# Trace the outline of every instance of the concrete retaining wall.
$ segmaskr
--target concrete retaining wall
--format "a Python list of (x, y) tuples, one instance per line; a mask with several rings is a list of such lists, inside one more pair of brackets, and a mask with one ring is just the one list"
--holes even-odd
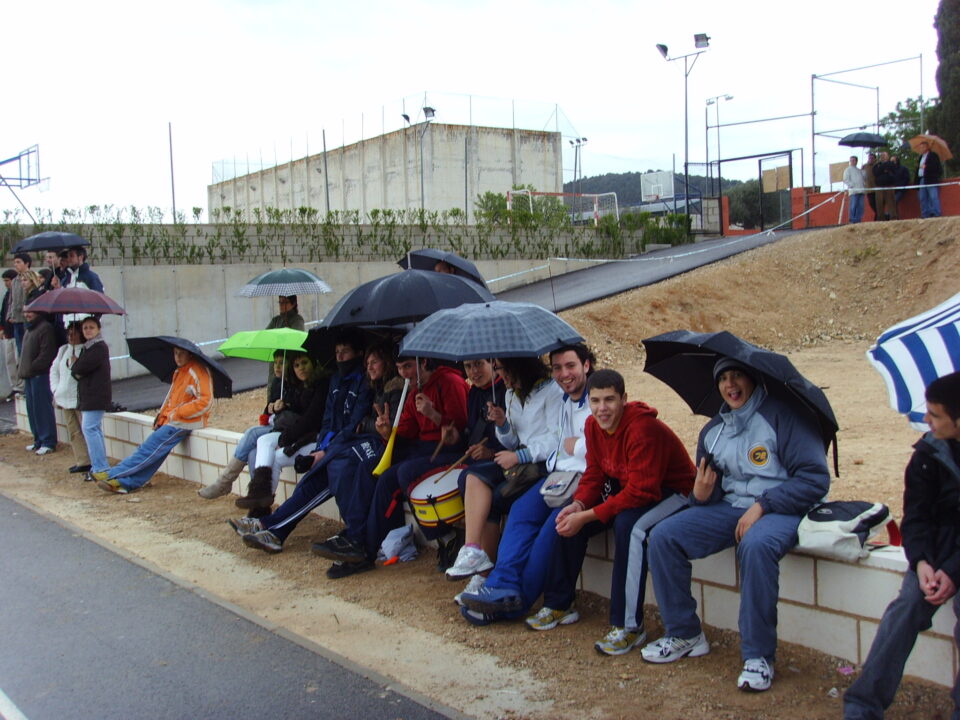
[[(799, 553), (790, 553), (781, 564), (778, 634), (781, 639), (859, 664), (865, 660), (885, 607), (897, 595), (907, 563), (900, 548), (889, 548), (873, 552), (870, 557), (856, 564), (819, 559)], [(715, 627), (736, 630), (739, 604), (738, 569), (734, 549), (693, 563), (693, 590), (703, 622)], [(209, 428), (195, 431), (170, 454), (161, 471), (202, 484), (212, 483), (234, 449), (241, 434)], [(921, 635), (907, 665), (906, 674), (951, 687), (958, 668), (958, 654), (952, 635), (955, 619), (950, 602), (936, 613), (931, 630)], [(131, 413), (107, 414), (103, 423), (109, 457), (125, 458), (152, 431), (152, 417)], [(613, 536), (609, 532), (591, 539), (579, 584), (580, 588), (609, 598), (613, 551)], [(290, 495), (297, 481), (292, 468), (284, 469), (277, 499), (279, 503)], [(19, 429), (28, 429), (24, 401), (17, 396), (17, 421)], [(326, 502), (317, 509), (322, 516), (338, 519), (335, 502)], [(241, 494), (250, 476), (244, 471), (233, 490)], [(61, 442), (67, 442), (66, 429), (58, 410), (58, 431)], [(648, 580), (647, 601), (656, 602), (651, 584)]]

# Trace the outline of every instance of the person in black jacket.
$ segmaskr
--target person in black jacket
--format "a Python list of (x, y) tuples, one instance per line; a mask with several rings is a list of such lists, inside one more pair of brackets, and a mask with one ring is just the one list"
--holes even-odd
[(917, 145), (917, 151), (920, 155), (917, 173), (917, 183), (921, 186), (918, 191), (921, 208), (921, 218), (939, 217), (941, 213), (938, 184), (942, 181), (942, 165), (938, 154), (931, 150), (929, 143), (923, 141)]
[[(893, 701), (906, 663), (919, 633), (929, 629), (936, 611), (953, 598), (953, 611), (960, 618), (960, 595), (956, 595), (960, 580), (960, 450), (960, 373), (953, 373), (932, 382), (926, 391), (927, 409), (925, 420), (931, 429), (914, 446), (915, 451), (905, 471), (904, 515), (901, 525), (903, 545), (909, 567), (904, 576), (899, 595), (886, 609), (861, 674), (844, 695), (844, 720), (878, 720)], [(954, 718), (960, 717), (960, 683), (958, 679), (953, 688)], [(954, 636), (960, 644), (959, 623)]]
[(71, 374), (78, 380), (78, 407), (82, 415), (81, 426), (90, 459), (91, 473), (86, 479), (93, 479), (92, 473), (104, 472), (110, 470), (102, 428), (103, 414), (112, 407), (112, 394), (109, 349), (101, 334), (101, 325), (98, 318), (91, 316), (83, 320), (81, 327), (84, 339), (83, 349), (71, 368)]
[(25, 381), (25, 396), (29, 423), (33, 438), (33, 442), (25, 448), (41, 456), (55, 451), (57, 444), (57, 429), (49, 381), (49, 371), (57, 352), (57, 344), (54, 330), (45, 313), (24, 311), (26, 331), (24, 335), (18, 370), (18, 375)]
[(238, 498), (235, 503), (240, 508), (260, 511), (264, 516), (272, 505), (282, 468), (293, 465), (296, 457), (310, 452), (322, 423), (329, 382), (312, 358), (305, 353), (288, 353), (288, 359), (292, 358), (293, 373), (302, 384), (298, 392), (291, 395), (289, 401), (282, 399), (275, 402), (274, 409), (278, 411), (274, 419), (274, 431), (260, 437), (257, 441), (257, 451), (254, 469), (246, 496)]
[(17, 349), (15, 340), (13, 323), (8, 320), (8, 312), (11, 302), (11, 286), (18, 276), (17, 272), (12, 269), (6, 269), (2, 276), (5, 288), (2, 303), (0, 303), (0, 323), (2, 327), (0, 334), (0, 342), (3, 352), (3, 360), (0, 369), (0, 382), (5, 381), (0, 392), (0, 400), (11, 400), (15, 392), (23, 392), (23, 383), (17, 375)]
[(896, 168), (886, 151), (880, 153), (880, 160), (873, 168), (874, 177), (877, 188), (876, 197), (876, 214), (878, 220), (884, 220), (897, 219), (897, 212), (894, 191)]

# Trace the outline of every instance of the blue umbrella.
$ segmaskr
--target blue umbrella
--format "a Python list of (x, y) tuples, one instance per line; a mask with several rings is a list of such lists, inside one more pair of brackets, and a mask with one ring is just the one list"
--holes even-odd
[(926, 410), (925, 389), (932, 381), (960, 369), (960, 293), (945, 302), (926, 312), (895, 325), (879, 336), (875, 344), (867, 353), (868, 359), (883, 377), (887, 385), (890, 405), (899, 412), (906, 415), (915, 429), (922, 430), (929, 429), (923, 419)]
[(535, 304), (501, 301), (465, 304), (455, 308), (439, 310), (422, 321), (405, 336), (400, 348), (401, 355), (433, 358), (452, 361), (487, 358), (522, 357), (538, 356), (562, 346), (582, 342), (583, 338), (574, 328), (549, 310)]
[(91, 245), (89, 241), (76, 234), (58, 231), (47, 231), (33, 235), (20, 241), (15, 245), (11, 252), (15, 253), (51, 250), (58, 251), (66, 248)]
[(432, 248), (423, 248), (409, 252), (397, 262), (401, 268), (409, 269), (433, 270), (438, 262), (444, 262), (452, 268), (456, 274), (476, 282), (485, 288), (486, 284), (481, 274), (474, 263), (454, 253)]

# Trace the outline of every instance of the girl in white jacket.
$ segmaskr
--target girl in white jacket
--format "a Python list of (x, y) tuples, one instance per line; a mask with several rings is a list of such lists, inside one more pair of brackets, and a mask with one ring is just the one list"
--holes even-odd
[(86, 473), (91, 469), (90, 460), (81, 427), (81, 413), (78, 407), (78, 388), (76, 379), (71, 375), (70, 367), (79, 355), (84, 341), (79, 323), (72, 322), (67, 331), (68, 343), (60, 347), (49, 373), (51, 390), (55, 404), (62, 409), (74, 454), (75, 464), (69, 468), (69, 473)]

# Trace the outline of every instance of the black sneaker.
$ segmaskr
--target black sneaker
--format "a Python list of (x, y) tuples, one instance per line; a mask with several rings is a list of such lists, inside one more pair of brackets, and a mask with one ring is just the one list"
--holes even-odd
[(340, 579), (358, 573), (371, 570), (375, 567), (374, 563), (368, 560), (364, 560), (360, 562), (347, 562), (335, 561), (326, 572), (326, 576), (330, 579)]
[(85, 473), (91, 471), (91, 465), (77, 465), (71, 466), (68, 470), (69, 473)]
[(465, 541), (465, 534), (463, 530), (455, 527), (451, 537), (437, 539), (438, 546), (437, 557), (437, 568), (439, 572), (444, 572), (454, 564), (461, 549)]
[(313, 553), (326, 558), (346, 563), (356, 563), (368, 560), (366, 552), (359, 544), (343, 535), (336, 535), (324, 541), (313, 543), (310, 549)]

